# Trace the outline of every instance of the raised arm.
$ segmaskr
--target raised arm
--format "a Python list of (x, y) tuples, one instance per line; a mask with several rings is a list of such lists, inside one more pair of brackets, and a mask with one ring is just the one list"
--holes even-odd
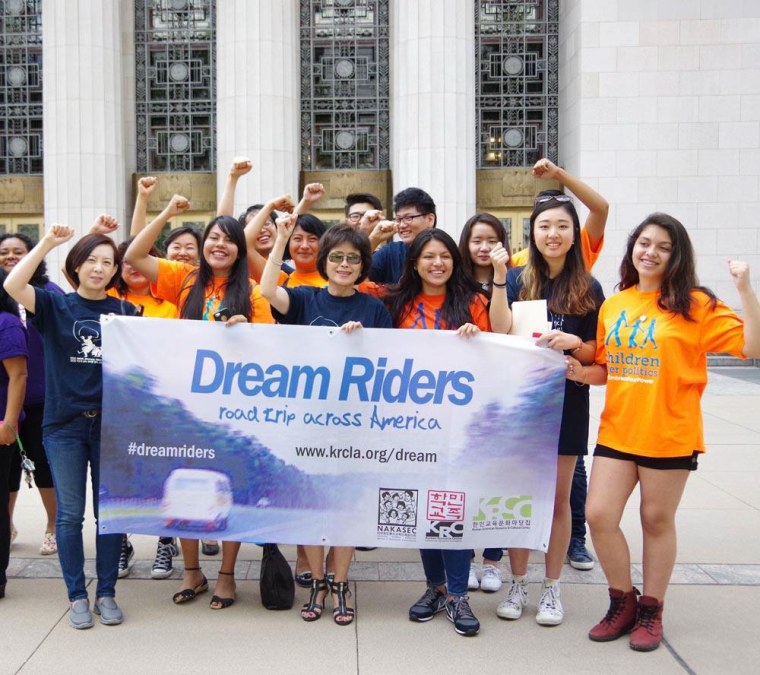
[(326, 193), (325, 189), (321, 183), (310, 183), (305, 186), (302, 197), (295, 209), (294, 213), (297, 215), (302, 215), (310, 211), (314, 204), (322, 198)]
[(234, 197), (238, 179), (252, 170), (252, 162), (246, 157), (235, 157), (233, 160), (217, 210), (216, 215), (218, 216), (225, 215), (234, 216)]
[(380, 219), (376, 223), (369, 235), (372, 253), (379, 247), (388, 241), (392, 240), (394, 235), (397, 231), (397, 226), (395, 222), (391, 220), (387, 220)]
[(269, 301), (271, 306), (282, 314), (286, 314), (290, 305), (290, 299), (286, 290), (277, 284), (282, 263), (282, 256), (288, 241), (296, 225), (297, 217), (294, 213), (278, 218), (276, 222), (277, 228), (277, 234), (273, 248), (265, 265), (261, 279), (260, 288), (262, 295)]
[(591, 245), (595, 249), (603, 238), (609, 209), (609, 204), (603, 197), (589, 186), (563, 169), (558, 167), (548, 159), (541, 159), (534, 166), (532, 172), (534, 177), (557, 180), (577, 197), (589, 210), (589, 214), (586, 220), (585, 225)]
[(104, 234), (109, 236), (115, 232), (119, 227), (119, 223), (117, 219), (107, 214), (101, 214), (96, 218), (87, 234)]
[(132, 218), (130, 230), (130, 236), (134, 236), (144, 229), (147, 222), (147, 209), (149, 198), (152, 193), (158, 184), (158, 178), (151, 176), (147, 176), (139, 179), (137, 185), (137, 193)]
[(509, 334), (512, 323), (512, 316), (507, 297), (507, 273), (509, 258), (509, 253), (501, 243), (497, 243), (490, 252), (490, 256), (494, 271), (492, 283), (492, 293), (489, 311), (489, 317), (493, 333)]
[(261, 208), (246, 225), (244, 230), (247, 246), (249, 275), (257, 281), (261, 280), (266, 260), (254, 247), (261, 230), (273, 211), (294, 212), (295, 205), (292, 198), (288, 193), (264, 204)]
[(751, 286), (749, 267), (747, 263), (733, 260), (728, 260), (729, 270), (739, 294), (742, 311), (742, 317), (744, 321), (744, 340), (743, 355), (749, 358), (760, 358), (760, 304), (756, 295)]
[(46, 232), (44, 236), (34, 248), (14, 266), (4, 283), (4, 287), (10, 296), (17, 302), (25, 307), (31, 313), (35, 312), (35, 290), (29, 283), (39, 265), (50, 251), (56, 247), (70, 240), (74, 235), (74, 229), (65, 225), (53, 224)]
[(158, 276), (158, 259), (150, 254), (150, 250), (155, 243), (164, 225), (173, 217), (182, 213), (190, 208), (190, 203), (185, 197), (175, 194), (162, 212), (138, 234), (128, 248), (124, 256), (125, 260), (147, 278), (152, 283), (156, 283)]

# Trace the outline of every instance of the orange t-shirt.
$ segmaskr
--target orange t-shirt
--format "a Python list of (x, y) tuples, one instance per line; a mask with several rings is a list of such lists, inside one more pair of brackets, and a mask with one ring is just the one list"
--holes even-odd
[[(596, 248), (592, 247), (590, 239), (586, 227), (581, 228), (581, 246), (582, 254), (588, 270), (590, 271), (599, 258), (604, 241), (603, 237), (598, 243)], [(511, 257), (511, 265), (515, 267), (527, 265), (528, 259), (528, 247), (515, 253)]]
[[(192, 279), (188, 280), (188, 276), (199, 268), (186, 263), (158, 258), (158, 278), (156, 284), (151, 284), (151, 290), (156, 296), (172, 302), (181, 310), (192, 285)], [(220, 309), (224, 295), (227, 279), (215, 277), (211, 286), (206, 288), (204, 296), (205, 301), (202, 320), (214, 320), (214, 313)], [(251, 291), (252, 323), (274, 323), (269, 303), (263, 297), (257, 284), (251, 279)]]
[(606, 397), (598, 435), (598, 443), (622, 452), (651, 457), (678, 457), (691, 455), (694, 450), (704, 453), (704, 445), (700, 401), (707, 382), (706, 356), (708, 352), (728, 353), (741, 357), (744, 341), (743, 323), (733, 310), (719, 301), (713, 310), (707, 296), (699, 291), (692, 291), (692, 322), (657, 307), (659, 292), (643, 293), (630, 288), (608, 298), (601, 307), (598, 320), (596, 363), (607, 367)]
[(318, 271), (308, 272), (300, 272), (296, 270), (289, 275), (281, 271), (278, 280), (278, 285), (293, 288), (300, 286), (308, 286), (321, 288), (327, 286), (327, 280), (322, 277)]
[[(442, 321), (441, 311), (445, 298), (445, 294), (435, 295), (427, 295), (421, 293), (412, 301), (410, 311), (406, 312), (397, 328), (416, 329), (449, 330), (456, 330), (460, 326), (449, 326)], [(487, 299), (482, 294), (478, 294), (473, 298), (469, 308), (472, 323), (484, 331), (491, 331)]]
[(109, 296), (124, 300), (138, 307), (143, 307), (142, 317), (161, 318), (173, 319), (178, 318), (179, 314), (177, 307), (171, 302), (157, 298), (152, 295), (140, 295), (127, 292), (124, 296), (120, 295), (114, 287), (106, 291)]

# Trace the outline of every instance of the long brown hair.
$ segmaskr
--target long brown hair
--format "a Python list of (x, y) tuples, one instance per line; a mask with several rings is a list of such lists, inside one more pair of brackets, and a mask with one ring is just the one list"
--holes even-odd
[[(528, 261), (521, 275), (522, 288), (519, 296), (520, 300), (537, 300), (545, 297), (547, 289), (551, 284), (551, 293), (547, 299), (548, 310), (556, 314), (582, 316), (596, 309), (598, 303), (591, 287), (591, 276), (586, 268), (581, 249), (580, 221), (573, 203), (559, 191), (544, 191), (538, 195), (537, 200), (530, 218), (530, 236)], [(551, 281), (549, 266), (537, 247), (534, 232), (535, 221), (543, 211), (560, 207), (567, 212), (573, 223), (574, 242), (567, 254), (562, 271), (555, 279)]]

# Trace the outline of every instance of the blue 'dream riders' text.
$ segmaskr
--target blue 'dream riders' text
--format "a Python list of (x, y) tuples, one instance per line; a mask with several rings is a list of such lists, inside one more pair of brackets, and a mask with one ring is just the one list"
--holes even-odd
[[(343, 401), (350, 399), (368, 402), (431, 404), (438, 405), (445, 401), (457, 405), (466, 405), (472, 400), (473, 392), (471, 385), (475, 378), (471, 372), (462, 370), (441, 370), (436, 372), (425, 369), (414, 370), (414, 359), (406, 358), (400, 368), (389, 366), (387, 357), (379, 357), (374, 360), (363, 357), (347, 357), (344, 362), (337, 399)], [(297, 398), (326, 400), (330, 388), (331, 372), (326, 366), (270, 364), (265, 366), (255, 362), (225, 362), (219, 353), (212, 350), (198, 349), (196, 353), (191, 392), (204, 394), (215, 393), (230, 395), (234, 391), (247, 396), (263, 396), (269, 398)]]

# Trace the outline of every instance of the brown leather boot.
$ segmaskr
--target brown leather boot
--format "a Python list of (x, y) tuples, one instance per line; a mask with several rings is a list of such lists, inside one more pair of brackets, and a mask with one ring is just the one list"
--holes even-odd
[(658, 648), (663, 637), (663, 628), (662, 621), (663, 603), (651, 596), (642, 595), (639, 599), (637, 616), (635, 625), (631, 633), (629, 647), (637, 651), (652, 651)]
[(588, 635), (590, 640), (600, 642), (612, 641), (631, 631), (635, 623), (637, 614), (637, 597), (641, 594), (635, 587), (627, 592), (609, 587), (610, 605), (606, 615), (599, 623), (590, 630)]

